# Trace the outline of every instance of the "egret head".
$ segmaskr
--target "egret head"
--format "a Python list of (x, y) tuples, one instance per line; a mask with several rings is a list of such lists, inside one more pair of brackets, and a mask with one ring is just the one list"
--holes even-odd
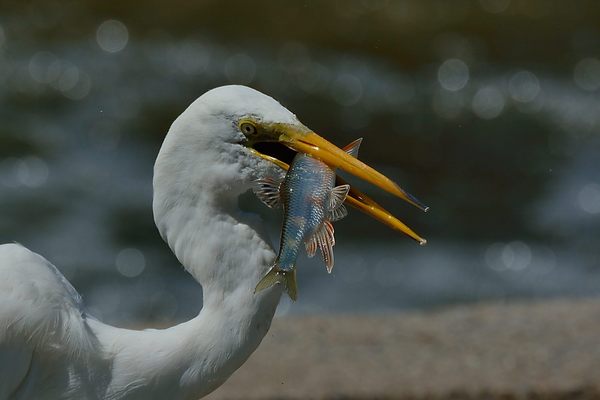
[[(212, 89), (199, 98), (174, 122), (165, 140), (155, 168), (155, 192), (157, 188), (157, 180), (166, 179), (173, 181), (174, 177), (179, 176), (185, 187), (203, 186), (204, 192), (238, 194), (248, 189), (252, 180), (263, 176), (268, 168), (273, 168), (273, 163), (285, 169), (295, 152), (303, 152), (321, 160), (333, 168), (338, 168), (375, 185), (422, 209), (427, 208), (382, 174), (328, 141), (302, 124), (296, 116), (271, 97), (248, 87), (232, 85)], [(354, 190), (350, 195), (354, 201), (353, 205), (370, 215), (422, 242), (421, 238), (362, 193)], [(192, 176), (197, 181), (191, 184), (185, 180)]]

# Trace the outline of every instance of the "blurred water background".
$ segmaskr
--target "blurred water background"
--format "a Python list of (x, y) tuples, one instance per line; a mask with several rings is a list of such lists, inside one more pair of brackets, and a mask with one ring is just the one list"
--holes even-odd
[[(432, 208), (427, 215), (371, 187), (360, 186), (430, 241), (425, 248), (356, 212), (337, 224), (336, 268), (330, 276), (318, 262), (302, 258), (299, 265), (300, 300), (293, 305), (284, 299), (279, 314), (379, 312), (439, 307), (464, 302), (600, 295), (600, 3), (593, 1), (499, 0), (459, 1), (206, 1), (107, 1), (83, 0), (1, 1), (0, 8), (0, 242), (17, 241), (52, 260), (82, 294), (92, 313), (109, 322), (120, 324), (181, 321), (195, 315), (201, 306), (201, 289), (180, 266), (154, 228), (151, 207), (151, 176), (154, 159), (171, 122), (197, 97), (210, 88), (229, 83), (247, 84), (277, 98), (306, 124), (341, 146), (362, 135), (361, 158), (385, 172)], [(278, 240), (278, 215), (270, 215), (274, 241)], [(248, 194), (244, 207), (262, 209)]]

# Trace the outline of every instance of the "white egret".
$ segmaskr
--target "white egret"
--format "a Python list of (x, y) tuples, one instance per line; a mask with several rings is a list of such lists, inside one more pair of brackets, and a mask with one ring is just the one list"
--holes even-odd
[[(379, 173), (328, 142), (301, 124), (295, 116), (272, 98), (247, 87), (227, 86), (209, 91), (199, 98), (173, 123), (163, 143), (154, 168), (154, 218), (161, 235), (187, 270), (203, 286), (203, 308), (197, 317), (168, 329), (135, 331), (106, 325), (86, 313), (79, 295), (58, 270), (47, 260), (17, 244), (0, 244), (0, 399), (198, 399), (221, 385), (255, 350), (268, 330), (282, 291), (279, 284), (256, 295), (253, 290), (275, 258), (274, 252), (261, 233), (264, 229), (259, 218), (240, 211), (237, 206), (238, 197), (249, 189), (253, 180), (265, 175), (274, 165), (269, 160), (285, 167), (284, 163), (252, 148), (260, 142), (274, 142), (319, 158), (331, 165), (362, 178), (413, 203), (399, 187)], [(366, 196), (354, 190), (348, 201), (366, 212), (415, 238), (420, 238)]]

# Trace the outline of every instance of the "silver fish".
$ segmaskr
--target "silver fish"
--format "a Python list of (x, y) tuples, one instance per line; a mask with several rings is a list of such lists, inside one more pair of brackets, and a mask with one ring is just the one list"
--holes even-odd
[[(284, 215), (279, 252), (273, 266), (257, 285), (255, 293), (282, 282), (292, 301), (297, 299), (296, 270), (295, 265), (301, 245), (305, 244), (308, 256), (313, 257), (319, 248), (327, 270), (330, 274), (334, 265), (333, 248), (335, 244), (333, 222), (345, 217), (348, 213), (343, 203), (349, 191), (349, 185), (334, 186), (336, 177), (335, 172), (323, 162), (304, 154), (300, 153), (295, 156), (283, 181), (278, 181), (272, 178), (265, 178), (255, 181), (254, 192), (261, 201), (271, 208), (283, 207)], [(362, 139), (358, 139), (344, 148), (350, 154), (356, 157)]]

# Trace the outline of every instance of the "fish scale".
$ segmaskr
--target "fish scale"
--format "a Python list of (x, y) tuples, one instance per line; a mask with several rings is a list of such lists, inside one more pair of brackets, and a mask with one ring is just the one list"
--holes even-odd
[(335, 173), (322, 162), (304, 154), (299, 154), (294, 159), (281, 187), (280, 191), (284, 209), (284, 220), (279, 255), (276, 262), (283, 271), (290, 271), (294, 268), (300, 247), (306, 238), (312, 236), (324, 220), (326, 207), (330, 194), (335, 182)]

